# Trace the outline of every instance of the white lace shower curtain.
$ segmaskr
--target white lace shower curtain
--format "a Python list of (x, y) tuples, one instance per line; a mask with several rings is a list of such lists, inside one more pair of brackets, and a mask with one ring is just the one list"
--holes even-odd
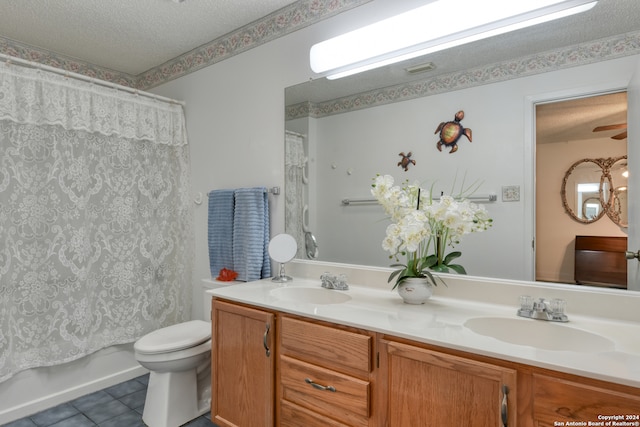
[(0, 382), (25, 369), (58, 364), (76, 359), (111, 345), (131, 342), (152, 330), (189, 319), (191, 306), (192, 216), (188, 146), (182, 107), (38, 70), (0, 63), (0, 246)]
[(306, 160), (303, 144), (303, 138), (301, 135), (287, 131), (285, 134), (285, 232), (293, 236), (297, 243), (297, 251), (296, 258), (306, 259), (304, 232), (304, 217), (303, 212), (305, 200), (304, 195), (304, 186), (303, 179)]

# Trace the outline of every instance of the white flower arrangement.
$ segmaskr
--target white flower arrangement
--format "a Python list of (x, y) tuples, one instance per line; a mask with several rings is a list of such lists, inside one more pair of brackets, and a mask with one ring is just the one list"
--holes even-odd
[(492, 220), (484, 207), (471, 202), (461, 194), (456, 197), (442, 195), (437, 201), (433, 199), (431, 192), (421, 188), (417, 183), (400, 186), (394, 185), (394, 178), (389, 175), (379, 175), (374, 178), (371, 193), (382, 206), (392, 222), (387, 228), (382, 244), (384, 250), (390, 252), (390, 258), (398, 259), (399, 255), (406, 256), (407, 264), (393, 264), (392, 267), (402, 267), (393, 272), (389, 279), (397, 278), (394, 288), (405, 279), (409, 277), (426, 277), (432, 284), (437, 286), (436, 277), (431, 272), (455, 272), (461, 274), (467, 274), (462, 265), (451, 262), (462, 255), (460, 251), (453, 251), (445, 255), (446, 246), (453, 248), (465, 234), (484, 231), (492, 226)]

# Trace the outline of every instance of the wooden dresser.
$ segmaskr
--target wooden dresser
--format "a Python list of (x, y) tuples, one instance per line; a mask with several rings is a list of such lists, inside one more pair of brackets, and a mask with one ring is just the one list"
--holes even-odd
[(587, 236), (576, 236), (575, 243), (575, 266), (574, 279), (577, 284), (584, 284), (602, 286), (625, 289), (627, 288), (627, 261), (625, 257), (625, 252), (627, 249), (627, 237)]

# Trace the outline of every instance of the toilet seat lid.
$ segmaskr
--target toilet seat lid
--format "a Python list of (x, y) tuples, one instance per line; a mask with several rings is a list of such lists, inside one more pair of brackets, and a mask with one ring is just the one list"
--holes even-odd
[(135, 351), (146, 354), (163, 353), (181, 350), (197, 346), (207, 341), (211, 338), (211, 324), (201, 320), (193, 320), (178, 324), (156, 330), (140, 338), (134, 345)]

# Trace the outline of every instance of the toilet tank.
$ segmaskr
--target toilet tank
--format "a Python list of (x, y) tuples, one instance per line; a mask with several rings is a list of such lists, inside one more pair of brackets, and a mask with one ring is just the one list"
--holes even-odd
[(202, 279), (202, 315), (197, 317), (198, 319), (207, 321), (211, 323), (211, 305), (212, 295), (206, 291), (210, 290), (220, 288), (233, 285), (238, 282), (226, 282), (220, 281), (213, 279)]

